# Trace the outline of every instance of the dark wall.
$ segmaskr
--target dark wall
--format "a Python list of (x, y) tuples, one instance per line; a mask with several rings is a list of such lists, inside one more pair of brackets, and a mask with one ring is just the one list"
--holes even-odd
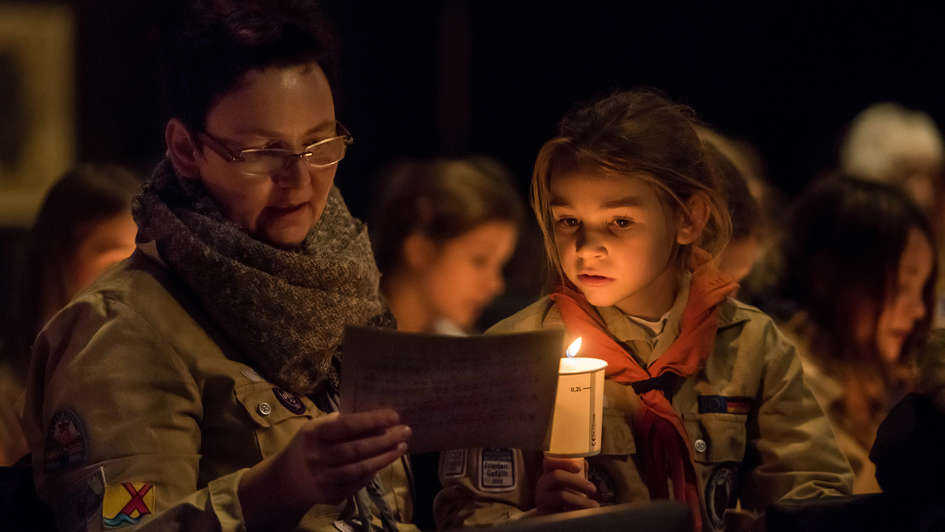
[[(815, 173), (832, 165), (836, 144), (848, 120), (868, 103), (889, 99), (930, 112), (941, 125), (945, 116), (945, 31), (945, 15), (940, 8), (854, 2), (765, 3), (745, 9), (697, 4), (693, 6), (588, 1), (577, 3), (469, 1), (445, 2), (377, 2), (336, 0), (322, 3), (341, 37), (343, 66), (339, 117), (349, 125), (358, 140), (339, 171), (339, 183), (356, 213), (364, 216), (371, 202), (371, 185), (381, 167), (398, 157), (476, 152), (494, 155), (514, 169), (524, 193), (533, 157), (562, 114), (576, 102), (619, 88), (643, 85), (659, 88), (675, 99), (693, 105), (702, 118), (728, 134), (752, 141), (765, 158), (771, 179), (790, 195), (798, 191)], [(160, 1), (82, 0), (75, 3), (78, 16), (78, 123), (80, 157), (93, 160), (114, 158), (146, 170), (161, 154), (163, 113), (158, 88), (156, 32), (169, 3)]]

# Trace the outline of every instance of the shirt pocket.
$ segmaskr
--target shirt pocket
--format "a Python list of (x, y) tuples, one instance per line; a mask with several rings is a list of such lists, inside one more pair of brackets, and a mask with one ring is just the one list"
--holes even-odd
[(299, 396), (283, 390), (267, 382), (260, 382), (237, 386), (234, 391), (237, 400), (252, 421), (257, 444), (263, 457), (271, 456), (285, 447), (299, 429), (308, 421), (321, 414), (310, 400), (303, 396)]
[(732, 462), (739, 464), (743, 462), (745, 457), (747, 441), (747, 433), (746, 424), (749, 416), (745, 414), (713, 413), (705, 413), (686, 418), (685, 423), (694, 457), (697, 462), (708, 463), (715, 463)]

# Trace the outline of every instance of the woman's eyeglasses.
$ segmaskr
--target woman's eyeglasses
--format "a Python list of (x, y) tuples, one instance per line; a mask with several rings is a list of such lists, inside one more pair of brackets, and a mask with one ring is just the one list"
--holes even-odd
[(336, 135), (318, 141), (306, 147), (302, 152), (296, 153), (290, 150), (273, 148), (244, 149), (234, 152), (229, 149), (222, 140), (215, 137), (204, 131), (198, 133), (198, 138), (220, 156), (238, 168), (240, 172), (249, 176), (270, 176), (286, 169), (299, 159), (303, 160), (311, 168), (325, 168), (337, 164), (344, 157), (347, 147), (353, 143), (353, 136), (341, 123), (336, 122)]

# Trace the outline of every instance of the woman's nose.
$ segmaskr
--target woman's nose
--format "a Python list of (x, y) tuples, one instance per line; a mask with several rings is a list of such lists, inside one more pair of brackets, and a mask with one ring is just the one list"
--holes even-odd
[(300, 158), (294, 158), (278, 173), (273, 176), (274, 182), (279, 186), (285, 188), (298, 188), (305, 182), (310, 179), (310, 172), (309, 167), (305, 160)]

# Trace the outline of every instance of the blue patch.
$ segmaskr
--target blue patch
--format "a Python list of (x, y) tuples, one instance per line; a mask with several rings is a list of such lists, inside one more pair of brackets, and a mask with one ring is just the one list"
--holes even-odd
[(751, 410), (753, 402), (750, 398), (744, 397), (729, 397), (718, 395), (700, 395), (698, 398), (698, 409), (699, 413), (718, 413), (741, 414), (748, 414)]
[(294, 394), (278, 387), (274, 387), (273, 392), (275, 396), (283, 406), (285, 406), (291, 413), (298, 415), (302, 414), (306, 411), (306, 407), (298, 397)]

